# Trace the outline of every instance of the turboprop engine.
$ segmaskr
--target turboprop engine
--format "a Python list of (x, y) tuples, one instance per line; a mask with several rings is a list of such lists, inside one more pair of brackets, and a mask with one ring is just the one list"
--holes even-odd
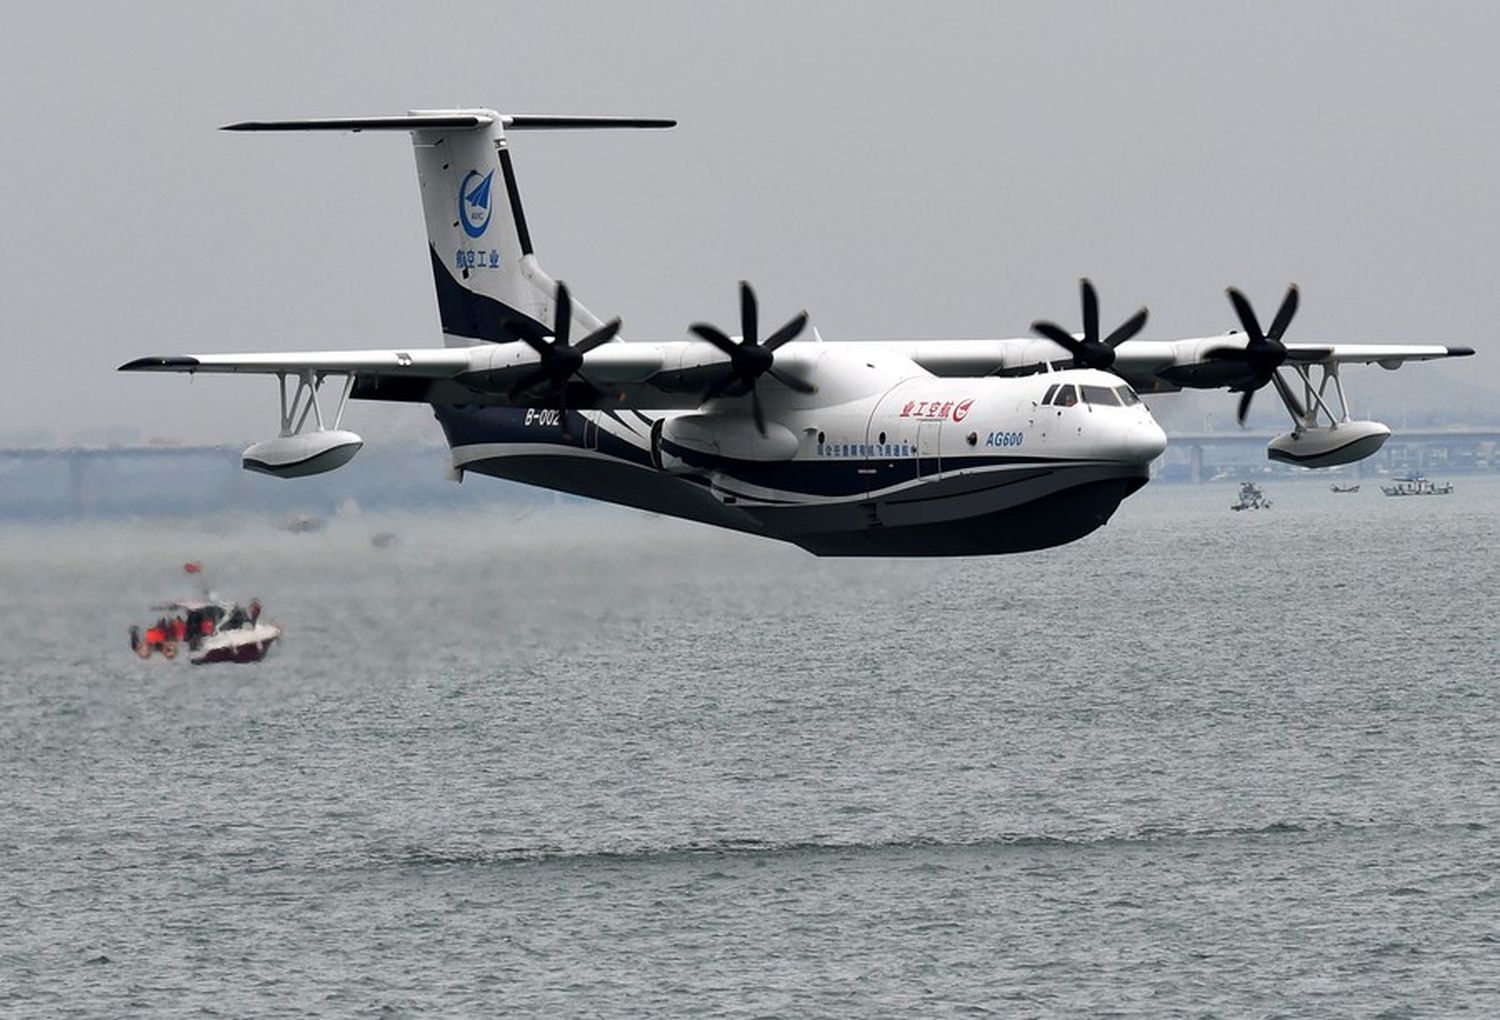
[(333, 429), (281, 436), (252, 445), (243, 452), (242, 461), (244, 469), (286, 478), (302, 477), (331, 471), (349, 462), (363, 445), (362, 437), (348, 430)]
[(1268, 444), (1267, 454), (1270, 459), (1312, 468), (1334, 466), (1358, 461), (1375, 453), (1392, 433), (1386, 425), (1373, 421), (1346, 421), (1327, 427), (1309, 427), (1278, 435)]
[(791, 430), (774, 421), (766, 421), (764, 436), (752, 418), (740, 415), (706, 414), (688, 414), (660, 421), (653, 435), (652, 452), (658, 467), (671, 473), (694, 473), (711, 467), (714, 461), (722, 459), (763, 462), (777, 462), (793, 459), (799, 447), (798, 439)]

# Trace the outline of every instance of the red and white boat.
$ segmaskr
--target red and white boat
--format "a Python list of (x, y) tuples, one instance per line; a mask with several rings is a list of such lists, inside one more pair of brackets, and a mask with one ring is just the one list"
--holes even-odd
[[(158, 655), (168, 660), (184, 658), (192, 664), (251, 663), (263, 660), (283, 631), (277, 626), (262, 620), (260, 602), (254, 599), (246, 606), (220, 599), (205, 588), (200, 598), (170, 601), (151, 606), (151, 611), (162, 615), (144, 628), (132, 626), (130, 630), (131, 649), (143, 660)], [(190, 562), (184, 569), (188, 574), (200, 574), (201, 566)]]

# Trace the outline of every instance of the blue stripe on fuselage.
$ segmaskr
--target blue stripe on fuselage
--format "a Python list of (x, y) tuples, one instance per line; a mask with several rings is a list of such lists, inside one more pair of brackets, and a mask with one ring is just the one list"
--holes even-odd
[[(746, 485), (798, 495), (833, 498), (853, 497), (923, 478), (969, 469), (1069, 463), (1065, 459), (992, 455), (936, 458), (896, 457), (824, 457), (777, 462), (762, 462), (711, 457), (663, 440), (663, 450), (696, 467), (717, 471)], [(547, 444), (563, 449), (594, 449), (598, 454), (642, 467), (652, 467), (648, 436), (641, 435), (639, 446), (602, 427), (593, 427), (580, 412), (568, 411), (569, 433), (566, 437), (556, 424), (538, 424), (538, 411), (532, 408), (465, 406), (435, 406), (435, 412), (451, 447), (487, 444)], [(611, 411), (596, 411), (591, 414), (611, 419), (629, 431), (635, 431)]]

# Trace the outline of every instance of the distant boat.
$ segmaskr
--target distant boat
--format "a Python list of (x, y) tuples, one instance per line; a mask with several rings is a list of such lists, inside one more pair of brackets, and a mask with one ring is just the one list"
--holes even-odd
[(1337, 493), (1357, 493), (1360, 489), (1360, 484), (1356, 483), (1352, 485), (1344, 486), (1335, 483), (1330, 486), (1332, 492)]
[(283, 530), (294, 533), (307, 533), (319, 531), (323, 528), (324, 524), (322, 519), (314, 515), (306, 513), (299, 513), (291, 516), (280, 522), (278, 526)]
[(1230, 509), (1236, 511), (1247, 510), (1270, 509), (1272, 504), (1252, 481), (1245, 481), (1241, 485), (1237, 502), (1231, 505)]
[[(199, 598), (173, 600), (151, 606), (152, 612), (161, 614), (155, 623), (130, 627), (130, 646), (139, 658), (148, 659), (157, 654), (167, 661), (186, 659), (193, 664), (260, 662), (281, 635), (281, 629), (260, 619), (261, 603), (255, 598), (246, 606), (217, 598), (203, 584)], [(185, 573), (202, 578), (202, 566), (195, 561), (184, 565)]]
[(1393, 484), (1381, 486), (1382, 492), (1388, 496), (1445, 495), (1453, 492), (1453, 485), (1447, 482), (1436, 484), (1421, 475), (1393, 478)]

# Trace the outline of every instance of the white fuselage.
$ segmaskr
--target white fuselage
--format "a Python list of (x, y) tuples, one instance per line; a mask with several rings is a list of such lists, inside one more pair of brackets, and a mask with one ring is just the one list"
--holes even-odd
[(459, 467), (776, 537), (820, 553), (854, 555), (950, 555), (1040, 548), (1071, 540), (1103, 524), (1121, 500), (1149, 477), (1149, 464), (1166, 446), (1163, 432), (1118, 376), (1091, 370), (1071, 370), (1020, 377), (940, 378), (875, 345), (797, 344), (787, 364), (819, 379), (819, 390), (810, 395), (762, 382), (768, 428), (762, 437), (748, 413), (735, 413), (749, 401), (743, 396), (725, 397), (693, 412), (571, 411), (566, 434), (558, 412), (515, 408), (437, 408)]

